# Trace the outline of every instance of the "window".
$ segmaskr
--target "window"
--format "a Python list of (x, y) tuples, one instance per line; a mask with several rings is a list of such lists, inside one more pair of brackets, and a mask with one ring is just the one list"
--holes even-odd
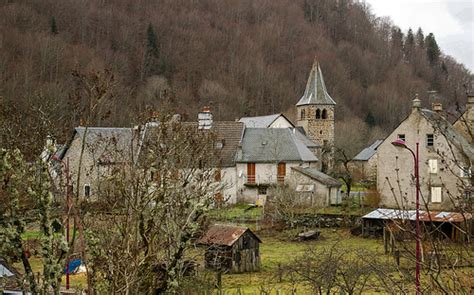
[(433, 147), (434, 143), (434, 138), (433, 134), (426, 134), (426, 146), (429, 147)]
[(259, 186), (258, 189), (258, 194), (261, 195), (266, 195), (267, 193), (267, 187), (265, 186)]
[(277, 179), (278, 183), (283, 183), (285, 179), (286, 171), (286, 164), (284, 163), (278, 163), (277, 170)]
[(465, 167), (461, 167), (460, 172), (460, 177), (467, 178), (471, 177), (471, 168), (467, 166), (463, 166)]
[(440, 187), (432, 186), (431, 189), (431, 202), (434, 203), (441, 203), (442, 199), (442, 188)]
[(398, 136), (398, 139), (405, 141), (406, 141), (405, 136), (405, 134), (398, 134), (397, 138)]
[(256, 170), (255, 163), (248, 163), (247, 166), (247, 182), (250, 183), (255, 183), (255, 172)]
[(430, 159), (428, 160), (429, 168), (429, 173), (435, 174), (438, 173), (438, 166), (437, 159)]
[(321, 119), (327, 119), (328, 115), (327, 117), (327, 110), (325, 109), (323, 109), (321, 117), (323, 118)]
[(464, 196), (465, 200), (470, 200), (472, 197), (472, 192), (469, 190), (465, 190), (464, 192)]
[(91, 188), (89, 184), (85, 184), (84, 187), (84, 196), (87, 198), (89, 198), (91, 194)]
[(315, 115), (316, 119), (320, 119), (321, 117), (321, 111), (322, 110), (318, 109), (316, 111), (316, 117)]
[(305, 117), (305, 109), (302, 109), (301, 112), (300, 116), (301, 118), (302, 121)]

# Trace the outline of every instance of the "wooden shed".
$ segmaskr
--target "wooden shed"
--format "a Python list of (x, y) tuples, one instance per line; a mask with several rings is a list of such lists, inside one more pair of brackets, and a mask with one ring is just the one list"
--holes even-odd
[(258, 271), (260, 268), (261, 259), (260, 258), (259, 245), (262, 241), (248, 228), (229, 225), (213, 225), (208, 230), (197, 242), (198, 245), (206, 246), (205, 259), (205, 267), (209, 269), (220, 270), (224, 272), (240, 273)]

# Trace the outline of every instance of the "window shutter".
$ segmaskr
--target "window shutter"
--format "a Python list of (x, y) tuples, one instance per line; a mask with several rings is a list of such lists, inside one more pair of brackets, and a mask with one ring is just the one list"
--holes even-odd
[(440, 203), (442, 200), (442, 188), (440, 187), (431, 187), (431, 202), (434, 203)]
[(437, 159), (429, 159), (429, 173), (433, 173), (434, 174), (438, 172), (438, 170)]

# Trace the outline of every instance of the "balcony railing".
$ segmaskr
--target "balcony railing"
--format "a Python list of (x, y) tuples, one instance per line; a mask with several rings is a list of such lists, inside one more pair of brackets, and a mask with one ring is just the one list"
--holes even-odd
[(280, 183), (284, 183), (285, 181), (285, 176), (283, 175), (272, 175), (268, 176), (254, 175), (248, 175), (243, 177), (245, 177), (245, 184), (248, 185), (268, 185)]

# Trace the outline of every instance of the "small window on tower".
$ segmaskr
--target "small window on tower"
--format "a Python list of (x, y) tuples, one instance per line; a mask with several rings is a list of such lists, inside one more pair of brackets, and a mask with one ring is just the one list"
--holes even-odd
[(328, 115), (327, 117), (327, 110), (325, 109), (323, 109), (322, 114), (322, 119), (327, 119)]
[(302, 109), (301, 112), (301, 118), (302, 120), (305, 119), (305, 109)]
[(318, 109), (316, 111), (316, 117), (315, 115), (316, 119), (320, 119), (321, 117), (321, 111), (322, 110)]

